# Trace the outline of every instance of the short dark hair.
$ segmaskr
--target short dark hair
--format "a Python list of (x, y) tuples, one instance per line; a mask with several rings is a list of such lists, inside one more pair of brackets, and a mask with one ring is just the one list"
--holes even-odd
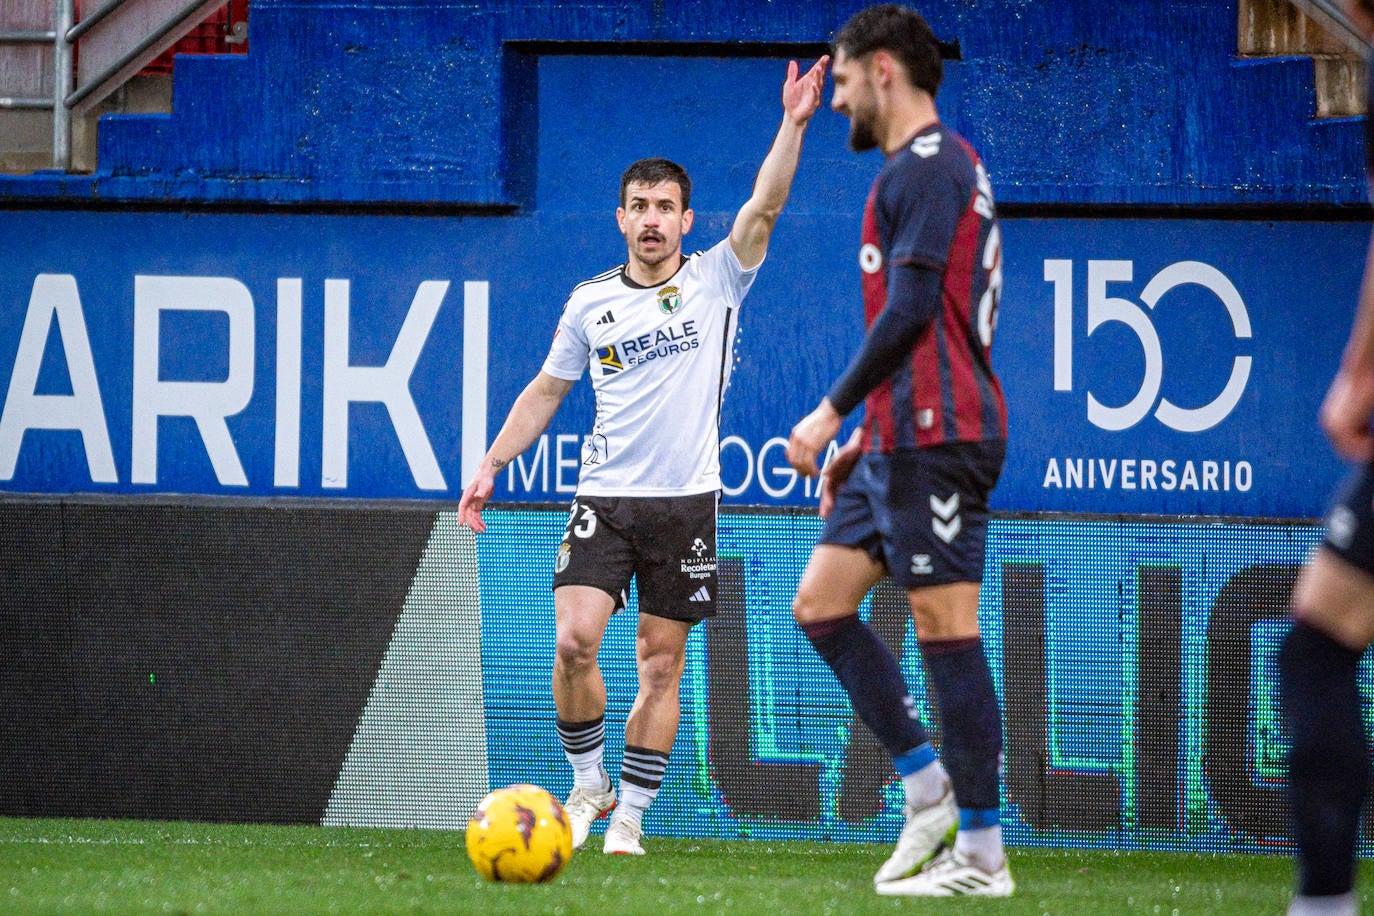
[(681, 166), (667, 159), (654, 157), (639, 160), (631, 164), (622, 175), (620, 186), (620, 203), (623, 207), (627, 202), (627, 190), (630, 184), (637, 184), (649, 186), (671, 181), (679, 185), (683, 210), (690, 208), (691, 181), (685, 169)]
[(923, 17), (911, 9), (894, 4), (882, 4), (864, 9), (852, 16), (837, 33), (832, 43), (832, 52), (843, 50), (849, 58), (860, 58), (878, 50), (885, 50), (895, 55), (905, 67), (913, 85), (935, 96), (943, 77), (942, 53), (940, 43)]

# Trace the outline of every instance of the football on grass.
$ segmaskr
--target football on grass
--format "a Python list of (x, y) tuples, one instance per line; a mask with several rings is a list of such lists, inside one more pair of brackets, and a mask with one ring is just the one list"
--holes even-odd
[(476, 870), (488, 881), (512, 883), (537, 883), (550, 881), (559, 874), (572, 855), (572, 833), (566, 814), (560, 802), (543, 788), (528, 784), (517, 784), (495, 790), (484, 797), (471, 817), (466, 832), (466, 851)]

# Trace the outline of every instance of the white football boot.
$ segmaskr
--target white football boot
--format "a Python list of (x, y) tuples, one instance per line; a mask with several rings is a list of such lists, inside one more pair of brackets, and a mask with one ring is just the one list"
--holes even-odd
[(582, 787), (575, 787), (563, 805), (572, 829), (572, 840), (574, 849), (580, 849), (585, 842), (594, 821), (610, 812), (616, 806), (616, 793), (614, 787), (603, 789), (590, 789)]
[(875, 885), (911, 876), (938, 851), (958, 822), (958, 807), (951, 787), (946, 783), (944, 794), (934, 804), (918, 809), (904, 805), (906, 821), (898, 839), (895, 850), (874, 876)]
[(1015, 888), (1005, 859), (997, 871), (987, 872), (968, 861), (952, 848), (946, 848), (914, 876), (877, 884), (876, 890), (879, 895), (931, 897), (970, 896), (1010, 897)]
[(627, 818), (620, 818), (612, 817), (606, 831), (604, 839), (603, 852), (609, 854), (644, 855), (645, 851), (642, 846), (640, 840), (642, 833), (641, 825), (632, 822)]

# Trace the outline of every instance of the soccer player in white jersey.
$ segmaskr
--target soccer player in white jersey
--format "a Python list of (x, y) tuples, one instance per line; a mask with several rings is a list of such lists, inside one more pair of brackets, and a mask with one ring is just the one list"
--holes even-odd
[[(628, 262), (577, 285), (568, 299), (544, 365), (520, 394), (459, 504), (459, 519), (479, 534), (485, 528), (480, 512), (493, 492), (496, 474), (539, 438), (573, 384), (589, 370), (597, 399), (594, 426), (585, 443), (578, 488), (554, 563), (556, 643), (552, 682), (559, 737), (573, 771), (573, 789), (565, 804), (579, 849), (596, 819), (614, 810), (602, 846), (606, 853), (643, 854), (641, 820), (662, 782), (680, 717), (679, 688), (690, 627), (716, 612), (716, 511), (719, 489), (719, 413), (732, 365), (737, 312), (765, 256), (772, 230), (788, 197), (808, 122), (820, 105), (828, 57), (822, 57), (804, 76), (792, 61), (782, 88), (783, 121), (728, 236), (707, 251), (684, 255), (680, 244), (693, 225), (689, 179), (682, 167), (663, 159), (639, 160), (622, 175), (617, 221), (628, 247)], [(626, 723), (619, 797), (603, 763), (605, 689), (597, 654), (610, 617), (624, 607), (631, 578), (637, 579), (639, 610), (636, 649), (639, 690)]]

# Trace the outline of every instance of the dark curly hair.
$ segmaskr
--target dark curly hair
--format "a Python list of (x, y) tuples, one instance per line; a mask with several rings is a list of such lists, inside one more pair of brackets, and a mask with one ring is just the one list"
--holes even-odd
[(886, 50), (898, 58), (904, 66), (913, 85), (934, 96), (939, 88), (943, 74), (942, 51), (940, 43), (923, 17), (909, 8), (894, 4), (883, 4), (866, 8), (852, 16), (837, 33), (832, 43), (832, 52), (843, 50), (849, 58), (859, 58), (879, 50)]

